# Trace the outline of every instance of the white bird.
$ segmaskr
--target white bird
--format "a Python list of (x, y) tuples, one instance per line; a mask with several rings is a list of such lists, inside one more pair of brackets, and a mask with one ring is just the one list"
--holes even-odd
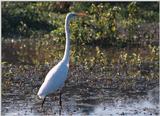
[[(39, 90), (37, 96), (38, 94), (39, 98), (43, 99), (42, 106), (43, 108), (43, 104), (47, 95), (54, 93), (58, 90), (60, 90), (64, 85), (66, 78), (67, 80), (67, 75), (69, 68), (70, 51), (70, 36), (69, 27), (70, 19), (71, 19), (76, 16), (85, 16), (85, 13), (77, 13), (71, 12), (73, 13), (68, 13), (65, 20), (65, 29), (66, 39), (66, 43), (64, 55), (62, 60), (55, 66), (50, 70), (46, 76), (44, 81)], [(60, 107), (61, 105), (61, 91), (60, 93)]]

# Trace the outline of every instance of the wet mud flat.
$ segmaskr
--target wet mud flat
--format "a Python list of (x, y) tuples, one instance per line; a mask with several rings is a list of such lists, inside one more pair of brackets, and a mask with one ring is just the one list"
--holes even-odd
[(59, 106), (59, 96), (58, 92), (52, 95), (48, 96), (42, 110), (41, 106), (42, 100), (38, 99), (37, 94), (39, 88), (43, 81), (46, 74), (50, 68), (50, 67), (43, 65), (38, 67), (27, 65), (19, 65), (3, 64), (2, 67), (3, 74), (2, 81), (2, 115), (37, 115), (72, 115), (145, 115), (159, 115), (159, 99), (158, 78), (150, 80), (144, 77), (131, 78), (125, 77), (119, 78), (111, 77), (107, 76), (107, 73), (103, 74), (102, 72), (98, 74), (93, 72), (88, 72), (81, 66), (71, 66), (68, 76), (69, 77), (63, 89), (62, 102), (62, 110)]
[[(27, 115), (92, 115), (115, 115), (145, 115), (159, 115), (159, 51), (158, 47), (153, 45), (143, 46), (136, 48), (106, 48), (82, 46), (78, 51), (75, 51), (76, 47), (72, 45), (71, 50), (70, 67), (67, 80), (65, 86), (63, 87), (62, 104), (62, 110), (59, 106), (59, 93), (57, 92), (54, 94), (47, 97), (43, 109), (41, 107), (42, 100), (37, 97), (37, 93), (48, 71), (62, 58), (64, 51), (64, 46), (54, 45), (51, 39), (47, 40), (46, 39), (36, 40), (31, 39), (21, 40), (15, 40), (9, 39), (2, 42), (2, 61), (1, 65), (2, 67), (2, 115), (8, 116)], [(77, 58), (77, 62), (75, 62), (75, 58)]]

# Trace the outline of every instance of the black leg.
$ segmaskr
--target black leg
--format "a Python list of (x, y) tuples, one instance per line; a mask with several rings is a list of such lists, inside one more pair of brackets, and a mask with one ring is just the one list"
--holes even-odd
[(61, 94), (62, 96), (61, 90), (60, 92), (59, 103), (60, 106), (62, 107)]
[(42, 107), (43, 109), (43, 105), (45, 101), (46, 97), (45, 97), (42, 102)]

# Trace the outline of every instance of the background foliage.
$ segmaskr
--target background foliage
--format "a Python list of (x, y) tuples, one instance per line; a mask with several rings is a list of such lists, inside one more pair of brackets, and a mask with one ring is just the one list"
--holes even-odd
[(52, 38), (56, 42), (65, 42), (64, 24), (64, 20), (67, 13), (72, 11), (77, 12), (85, 12), (89, 15), (82, 19), (78, 18), (71, 22), (72, 42), (78, 42), (74, 40), (78, 40), (79, 44), (89, 44), (102, 46), (102, 47), (107, 45), (114, 46), (123, 47), (127, 45), (131, 45), (142, 43), (151, 39), (156, 38), (153, 33), (147, 33), (149, 29), (144, 31), (141, 27), (146, 24), (157, 25), (159, 20), (158, 16), (159, 10), (159, 6), (158, 2), (99, 2), (2, 2), (2, 36), (5, 38), (24, 38), (28, 37), (33, 38)]

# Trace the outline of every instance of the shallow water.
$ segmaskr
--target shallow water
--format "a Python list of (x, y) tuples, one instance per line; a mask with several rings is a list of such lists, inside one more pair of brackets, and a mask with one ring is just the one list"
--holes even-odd
[[(28, 41), (26, 42), (16, 42), (12, 41), (3, 43), (2, 50), (2, 115), (12, 116), (23, 115), (71, 115), (115, 115), (153, 115), (159, 115), (159, 100), (158, 95), (159, 91), (158, 86), (159, 86), (158, 65), (158, 52), (155, 46), (134, 48), (119, 49), (113, 48), (105, 48), (91, 47), (83, 46), (76, 54), (75, 47), (72, 47), (71, 55), (70, 68), (68, 76), (69, 77), (63, 89), (62, 102), (62, 110), (59, 106), (59, 97), (58, 92), (47, 97), (42, 110), (41, 106), (42, 100), (38, 99), (37, 94), (39, 88), (42, 83), (47, 72), (60, 60), (63, 55), (64, 46), (53, 46), (48, 43), (45, 45), (38, 45)], [(75, 57), (77, 57), (77, 61), (75, 63)]]
[[(108, 115), (139, 115), (143, 116), (150, 115), (159, 115), (159, 107), (158, 105), (159, 101), (155, 101), (157, 102), (155, 103), (150, 99), (156, 99), (155, 96), (150, 96), (145, 94), (141, 95), (137, 94), (131, 95), (127, 95), (124, 93), (119, 93), (118, 91), (110, 90), (103, 90), (103, 93), (99, 93), (98, 95), (94, 95), (95, 93), (91, 94), (91, 92), (86, 95), (82, 95), (84, 94), (77, 91), (78, 86), (77, 84), (77, 89), (76, 86), (69, 89), (69, 87), (68, 86), (68, 90), (64, 91), (62, 98), (62, 110), (59, 106), (59, 102), (58, 95), (52, 96), (47, 97), (43, 109), (42, 109), (41, 105), (42, 101), (37, 98), (36, 93), (35, 93), (37, 89), (33, 92), (29, 92), (28, 94), (19, 95), (19, 93), (15, 94), (5, 95), (3, 96), (2, 109), (2, 115), (10, 116), (25, 115), (78, 115)], [(75, 87), (76, 89), (74, 90)]]

